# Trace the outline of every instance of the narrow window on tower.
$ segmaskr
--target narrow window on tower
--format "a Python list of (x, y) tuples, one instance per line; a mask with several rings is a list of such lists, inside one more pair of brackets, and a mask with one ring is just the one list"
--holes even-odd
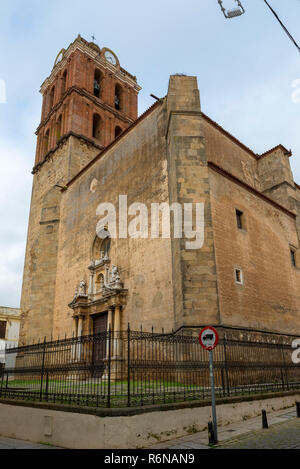
[(49, 136), (50, 134), (49, 129), (48, 129), (44, 136), (44, 154), (45, 156), (48, 151), (49, 147)]
[(67, 70), (65, 70), (65, 71), (62, 78), (62, 84), (61, 93), (61, 97), (63, 96), (66, 90), (67, 74)]
[(237, 226), (239, 229), (243, 229), (244, 227), (243, 212), (240, 212), (242, 211), (236, 209), (236, 214)]
[(243, 273), (241, 269), (239, 268), (235, 268), (235, 280), (236, 284), (241, 285), (243, 285), (244, 281), (243, 283)]
[(122, 90), (121, 86), (117, 84), (115, 88), (115, 99), (114, 101), (115, 109), (120, 111), (121, 109)]
[(293, 266), (296, 267), (296, 263), (295, 250), (291, 248), (290, 249), (291, 261)]
[(99, 99), (101, 96), (101, 79), (102, 81), (101, 72), (97, 69), (95, 70), (94, 79), (94, 96), (98, 97)]
[(57, 143), (60, 139), (62, 134), (62, 115), (60, 115), (58, 120), (56, 124), (56, 141)]
[(51, 90), (50, 95), (49, 110), (51, 110), (53, 106), (54, 102), (55, 88), (54, 86)]
[(101, 118), (98, 114), (94, 114), (93, 119), (93, 138), (94, 138), (100, 141), (101, 139)]

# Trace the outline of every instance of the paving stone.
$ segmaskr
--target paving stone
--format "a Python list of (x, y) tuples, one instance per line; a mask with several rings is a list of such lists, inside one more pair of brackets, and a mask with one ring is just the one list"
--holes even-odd
[(276, 424), (268, 429), (251, 432), (251, 434), (243, 435), (235, 439), (222, 443), (216, 447), (219, 449), (290, 449), (300, 447), (300, 419), (293, 418), (293, 419)]
[(47, 445), (39, 444), (34, 443), (21, 440), (13, 439), (4, 437), (0, 437), (0, 449), (62, 449), (56, 447)]
[[(274, 449), (279, 448), (283, 449), (300, 448), (300, 419), (295, 418), (296, 414), (295, 409), (288, 411), (286, 409), (268, 414), (269, 429), (263, 431), (261, 427), (262, 423), (261, 416), (249, 420), (241, 423), (231, 424), (225, 427), (219, 427), (218, 432), (219, 444), (214, 448), (243, 449), (267, 448)], [(188, 449), (199, 449), (209, 449), (207, 431), (199, 433), (156, 445), (151, 448), (155, 449)]]

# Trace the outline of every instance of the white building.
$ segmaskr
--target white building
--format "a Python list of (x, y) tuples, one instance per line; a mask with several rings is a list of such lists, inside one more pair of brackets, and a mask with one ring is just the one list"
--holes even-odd
[(14, 308), (0, 307), (0, 363), (5, 363), (5, 355), (4, 353), (5, 347), (16, 347), (18, 344), (20, 327), (21, 315), (20, 309)]

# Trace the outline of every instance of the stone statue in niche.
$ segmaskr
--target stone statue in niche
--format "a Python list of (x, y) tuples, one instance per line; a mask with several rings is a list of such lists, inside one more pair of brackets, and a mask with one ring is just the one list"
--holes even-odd
[(117, 266), (113, 265), (112, 264), (111, 278), (111, 282), (112, 282), (116, 281), (117, 277), (120, 279)]
[(80, 284), (79, 291), (79, 295), (86, 295), (87, 288), (86, 283), (85, 281), (81, 281)]
[(80, 283), (79, 288), (77, 287), (75, 290), (73, 301), (75, 301), (78, 297), (82, 297), (82, 296), (86, 297), (87, 295), (87, 287), (86, 282), (82, 280)]
[(109, 286), (110, 288), (117, 289), (122, 289), (123, 286), (120, 280), (120, 277), (118, 267), (114, 265), (112, 265), (112, 269), (110, 274), (110, 278), (111, 280)]

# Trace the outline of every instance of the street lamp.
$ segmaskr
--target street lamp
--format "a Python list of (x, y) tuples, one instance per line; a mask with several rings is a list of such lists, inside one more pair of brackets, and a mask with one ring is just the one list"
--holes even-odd
[[(218, 0), (218, 2), (223, 13), (225, 17), (225, 18), (230, 19), (239, 16), (243, 15), (245, 13), (245, 9), (244, 8), (239, 0), (234, 0), (238, 3), (238, 7), (230, 10), (226, 10), (223, 5), (223, 1), (222, 0)], [(263, 0), (264, 2), (270, 10), (277, 20), (290, 39), (294, 44), (300, 53), (300, 47), (294, 38), (280, 19), (278, 15), (271, 6), (268, 2), (267, 0)]]
[(239, 16), (243, 15), (245, 12), (245, 10), (239, 0), (234, 0), (237, 2), (238, 6), (238, 7), (235, 8), (230, 10), (227, 10), (224, 8), (222, 0), (218, 0), (218, 2), (223, 13), (225, 17), (225, 18), (230, 19)]

